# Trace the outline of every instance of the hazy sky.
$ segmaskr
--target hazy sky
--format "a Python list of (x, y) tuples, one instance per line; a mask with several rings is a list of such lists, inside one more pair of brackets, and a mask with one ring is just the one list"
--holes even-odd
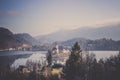
[(106, 24), (111, 23), (120, 22), (120, 0), (0, 0), (0, 25), (1, 27), (5, 27), (9, 29), (15, 33), (25, 33), (23, 32), (29, 33), (33, 36), (42, 35), (42, 34), (46, 34), (57, 31), (57, 30), (66, 29), (73, 29), (85, 26), (88, 26), (93, 27), (97, 24)]

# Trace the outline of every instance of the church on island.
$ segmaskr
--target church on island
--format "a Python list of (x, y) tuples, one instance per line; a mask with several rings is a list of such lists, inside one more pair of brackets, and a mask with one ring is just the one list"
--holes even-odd
[(70, 50), (66, 49), (62, 46), (56, 45), (56, 46), (52, 48), (52, 54), (51, 52), (52, 56), (52, 64), (58, 64), (65, 65), (65, 63), (68, 58), (70, 54)]

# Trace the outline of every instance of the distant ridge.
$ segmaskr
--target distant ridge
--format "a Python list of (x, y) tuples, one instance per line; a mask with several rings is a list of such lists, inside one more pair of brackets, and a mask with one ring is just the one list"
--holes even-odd
[(27, 33), (18, 33), (20, 34), (15, 34), (16, 39), (18, 40), (23, 44), (28, 44), (34, 46), (35, 45), (39, 45), (38, 41), (30, 35)]
[[(27, 33), (23, 33), (15, 34), (13, 33), (8, 29), (1, 27), (0, 28), (0, 50), (5, 49), (11, 48), (15, 48), (20, 46), (24, 44), (27, 44), (31, 46), (35, 46), (34, 47), (38, 45), (40, 49), (41, 48), (44, 48), (44, 50), (47, 50), (49, 46), (54, 46), (54, 42), (56, 44), (58, 41), (59, 43), (59, 44), (63, 46), (67, 46), (71, 47), (75, 42), (79, 42), (80, 45), (83, 50), (89, 49), (90, 50), (120, 50), (120, 24), (116, 24), (116, 25), (103, 26), (98, 28), (88, 28), (86, 27), (73, 30), (67, 30), (61, 31), (63, 30), (50, 34), (36, 37), (38, 38), (36, 39), (32, 37), (32, 36)], [(39, 46), (43, 45), (42, 46), (42, 47)]]
[(110, 38), (114, 40), (120, 40), (120, 23), (116, 23), (118, 24), (104, 25), (103, 25), (98, 28), (89, 28), (91, 27), (87, 28), (89, 27), (84, 27), (73, 30), (68, 30), (60, 31), (46, 35), (38, 36), (35, 38), (38, 39), (39, 41), (43, 41), (47, 42), (47, 40), (49, 44), (49, 42), (60, 41), (64, 41), (75, 38), (79, 38), (80, 37), (89, 39), (93, 40), (103, 38)]
[(76, 38), (72, 39), (69, 40), (65, 41), (64, 41), (58, 44), (64, 45), (62, 46), (67, 46), (72, 47), (70, 46), (74, 45), (75, 42), (78, 42), (80, 45), (83, 51), (84, 50), (120, 50), (120, 40), (116, 41), (115, 41), (111, 39), (107, 39), (105, 38), (93, 40), (82, 38)]

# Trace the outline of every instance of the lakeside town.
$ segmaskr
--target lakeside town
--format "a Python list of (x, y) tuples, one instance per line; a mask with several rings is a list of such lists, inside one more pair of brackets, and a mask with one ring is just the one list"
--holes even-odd
[(1, 51), (31, 51), (32, 50), (32, 46), (31, 46), (27, 44), (21, 44), (23, 45), (16, 48), (11, 48), (13, 47), (6, 49), (0, 50)]

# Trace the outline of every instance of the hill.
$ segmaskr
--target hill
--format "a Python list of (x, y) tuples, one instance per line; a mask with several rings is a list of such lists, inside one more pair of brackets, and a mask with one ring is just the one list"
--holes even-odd
[(15, 34), (16, 39), (18, 40), (23, 44), (28, 44), (34, 46), (35, 45), (39, 45), (38, 41), (30, 35), (27, 33), (24, 33), (20, 34)]
[(116, 41), (111, 39), (107, 39), (105, 38), (93, 40), (81, 38), (75, 38), (73, 39), (61, 42), (61, 45), (65, 46), (70, 47), (76, 42), (78, 42), (80, 45), (83, 51), (84, 50), (120, 50), (120, 40)]
[(38, 41), (32, 37), (32, 36), (26, 33), (18, 34), (14, 34), (9, 30), (5, 28), (0, 27), (0, 50), (12, 48), (16, 48), (24, 44), (27, 44), (31, 46), (38, 45), (39, 45)]
[(12, 32), (10, 30), (0, 27), (0, 49), (7, 49), (12, 47), (13, 48), (14, 48), (21, 45), (21, 42), (18, 40), (16, 38)]

